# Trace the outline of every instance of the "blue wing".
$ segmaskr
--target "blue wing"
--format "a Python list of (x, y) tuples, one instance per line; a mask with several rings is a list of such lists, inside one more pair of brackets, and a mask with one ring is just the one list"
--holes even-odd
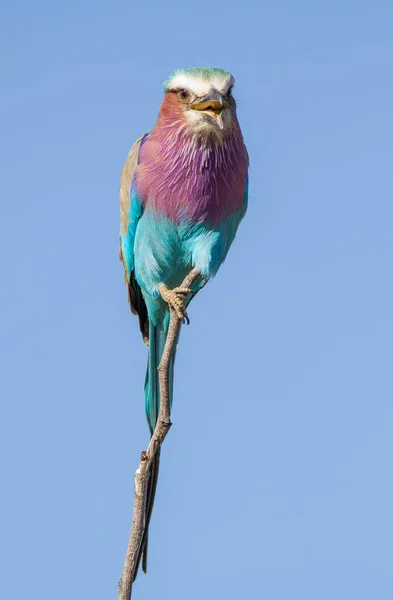
[(120, 258), (124, 267), (125, 279), (131, 311), (139, 316), (140, 328), (144, 341), (148, 342), (148, 321), (146, 305), (139, 285), (135, 277), (134, 264), (135, 266), (134, 253), (134, 246), (135, 236), (139, 220), (143, 212), (143, 208), (136, 192), (135, 179), (136, 169), (138, 165), (140, 148), (148, 134), (144, 134), (135, 143), (128, 155), (121, 175), (120, 194), (120, 210), (121, 216), (120, 239)]

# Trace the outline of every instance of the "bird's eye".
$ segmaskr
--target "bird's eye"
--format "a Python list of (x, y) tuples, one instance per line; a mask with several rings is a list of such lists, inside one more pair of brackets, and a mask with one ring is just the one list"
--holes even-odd
[(228, 90), (226, 94), (227, 98), (230, 98), (232, 96), (232, 92), (233, 86), (231, 86)]
[(185, 89), (179, 89), (177, 93), (178, 96), (181, 101), (184, 102), (188, 100), (190, 96), (190, 93)]

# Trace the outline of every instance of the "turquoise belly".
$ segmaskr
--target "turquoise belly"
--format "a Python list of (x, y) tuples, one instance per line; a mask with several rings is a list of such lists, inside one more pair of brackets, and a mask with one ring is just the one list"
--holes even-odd
[(149, 308), (155, 312), (160, 309), (161, 303), (158, 287), (162, 283), (171, 288), (180, 285), (187, 273), (194, 267), (199, 269), (205, 281), (214, 276), (224, 259), (235, 236), (238, 225), (244, 213), (242, 209), (229, 217), (219, 226), (213, 226), (205, 223), (193, 224), (186, 222), (179, 224), (151, 212), (146, 211), (140, 219), (136, 233), (134, 250), (136, 278), (144, 293)]

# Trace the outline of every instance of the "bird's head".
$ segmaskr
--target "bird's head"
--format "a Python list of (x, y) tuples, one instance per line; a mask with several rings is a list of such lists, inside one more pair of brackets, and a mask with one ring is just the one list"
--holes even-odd
[(232, 90), (234, 83), (234, 78), (229, 72), (213, 68), (192, 68), (183, 70), (177, 70), (164, 84), (166, 94), (163, 105), (166, 114), (182, 121), (192, 133), (198, 133), (202, 135), (215, 135), (222, 138), (231, 129), (236, 113), (236, 104), (232, 94)]

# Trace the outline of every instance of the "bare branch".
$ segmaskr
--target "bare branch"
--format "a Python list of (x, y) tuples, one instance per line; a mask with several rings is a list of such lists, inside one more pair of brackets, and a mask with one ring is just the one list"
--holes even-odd
[[(134, 503), (132, 525), (122, 574), (119, 584), (118, 600), (131, 600), (132, 584), (137, 563), (138, 552), (143, 534), (144, 509), (146, 502), (147, 485), (150, 472), (149, 468), (157, 451), (161, 446), (171, 426), (170, 417), (169, 394), (168, 384), (169, 380), (169, 366), (176, 338), (182, 323), (174, 310), (170, 308), (170, 319), (166, 341), (158, 370), (159, 374), (160, 398), (160, 408), (157, 423), (149, 444), (147, 450), (141, 454), (141, 462), (134, 476)], [(181, 287), (190, 288), (201, 273), (194, 267), (183, 281)]]

